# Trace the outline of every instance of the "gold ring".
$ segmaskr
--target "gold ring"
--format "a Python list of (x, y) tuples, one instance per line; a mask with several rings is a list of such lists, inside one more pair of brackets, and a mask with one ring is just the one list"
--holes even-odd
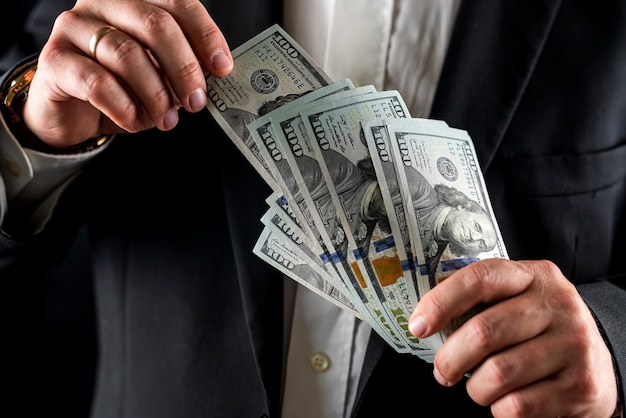
[(96, 31), (91, 37), (89, 43), (89, 53), (92, 58), (96, 61), (96, 49), (98, 44), (105, 35), (112, 31), (117, 30), (115, 27), (109, 26), (104, 26)]

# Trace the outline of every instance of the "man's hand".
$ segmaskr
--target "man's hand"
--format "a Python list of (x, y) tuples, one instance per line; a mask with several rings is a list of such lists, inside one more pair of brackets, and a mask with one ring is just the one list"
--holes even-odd
[(471, 318), (450, 336), (436, 354), (434, 376), (442, 384), (448, 386), (460, 381), (465, 373), (472, 372), (467, 383), (467, 393), (477, 404), (490, 405), (494, 417), (611, 417), (617, 403), (617, 387), (611, 355), (588, 308), (574, 287), (554, 264), (546, 261), (513, 261), (498, 259), (488, 259), (471, 264), (452, 275), (426, 294), (418, 304), (410, 320), (410, 330), (418, 337), (425, 337), (441, 330), (453, 319), (481, 303), (488, 304), (487, 308)]
[[(154, 127), (163, 130), (171, 130), (178, 122), (178, 109), (182, 107), (191, 112), (197, 112), (206, 106), (206, 85), (203, 68), (218, 76), (227, 75), (232, 69), (232, 59), (227, 42), (201, 2), (194, 0), (167, 1), (163, 0), (79, 0), (73, 9), (63, 12), (57, 19), (48, 41), (40, 54), (37, 71), (32, 82), (24, 110), (24, 120), (29, 129), (42, 140), (52, 146), (68, 147), (100, 134), (140, 131)], [(118, 30), (107, 31), (92, 48), (95, 56), (91, 56), (89, 44), (93, 34), (105, 26), (111, 26)]]

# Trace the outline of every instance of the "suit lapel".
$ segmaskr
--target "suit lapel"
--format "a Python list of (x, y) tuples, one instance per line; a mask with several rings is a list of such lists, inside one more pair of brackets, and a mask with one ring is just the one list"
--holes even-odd
[(357, 394), (356, 399), (359, 400), (366, 386), (369, 379), (387, 346), (385, 341), (372, 331), (369, 339), (368, 346), (364, 359), (357, 389)]
[(478, 1), (464, 0), (461, 4), (431, 112), (431, 118), (444, 120), (453, 127), (467, 130), (474, 141), (482, 169), (486, 171), (511, 121), (545, 43), (561, 1), (549, 1), (513, 2), (494, 0)]

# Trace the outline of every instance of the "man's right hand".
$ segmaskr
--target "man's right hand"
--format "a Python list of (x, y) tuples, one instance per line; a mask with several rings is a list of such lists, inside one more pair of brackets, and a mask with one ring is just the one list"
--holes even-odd
[[(155, 127), (161, 130), (171, 130), (178, 122), (177, 110), (181, 107), (191, 112), (201, 111), (206, 106), (206, 86), (203, 68), (218, 76), (227, 75), (232, 69), (232, 56), (223, 35), (201, 2), (194, 0), (167, 1), (163, 0), (78, 0), (75, 6), (58, 17), (50, 36), (39, 57), (37, 68), (24, 109), (24, 121), (32, 132), (49, 145), (61, 148), (76, 145), (95, 136), (112, 133), (136, 132)], [(90, 40), (97, 30), (109, 25), (117, 29), (105, 33), (96, 44), (94, 58), (90, 53)]]

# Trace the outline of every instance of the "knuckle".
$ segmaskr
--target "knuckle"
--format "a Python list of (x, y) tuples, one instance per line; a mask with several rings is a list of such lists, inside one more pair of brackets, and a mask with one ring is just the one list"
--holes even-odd
[(200, 67), (197, 61), (193, 61), (189, 62), (182, 63), (179, 67), (178, 72), (178, 76), (183, 80), (188, 80), (193, 79), (196, 74), (200, 71)]
[(38, 61), (38, 67), (41, 68), (45, 66), (48, 63), (62, 62), (62, 60), (66, 53), (62, 46), (61, 42), (55, 38), (51, 38), (48, 42), (42, 49), (39, 56)]
[(473, 263), (463, 268), (464, 274), (461, 276), (464, 281), (466, 286), (479, 292), (488, 287), (488, 283), (491, 281), (492, 273), (492, 269), (488, 260), (483, 260), (485, 261)]
[(567, 312), (578, 311), (579, 307), (578, 295), (573, 292), (559, 292), (557, 296), (556, 302), (562, 310)]
[(113, 49), (113, 56), (116, 61), (132, 67), (136, 63), (140, 61), (144, 57), (145, 53), (142, 47), (134, 41), (129, 38), (126, 38), (120, 42), (115, 45)]
[(566, 291), (557, 293), (572, 296), (578, 293), (573, 284), (565, 278), (559, 267), (551, 261), (547, 260), (539, 260), (529, 264), (524, 264), (524, 266), (532, 266), (531, 269), (530, 274), (535, 277), (543, 277), (545, 283), (552, 283), (556, 282)]
[(142, 28), (145, 33), (152, 34), (168, 33), (170, 28), (176, 23), (173, 18), (166, 10), (159, 8), (153, 8), (146, 13), (144, 21)]
[(48, 51), (56, 51), (60, 49), (69, 42), (69, 37), (66, 29), (75, 26), (75, 21), (79, 18), (72, 10), (61, 12), (56, 18), (49, 38), (43, 47), (41, 52), (42, 54)]
[(129, 102), (119, 113), (120, 117), (119, 123), (120, 127), (129, 131), (133, 131), (134, 122), (139, 119), (141, 115), (139, 113), (137, 107), (133, 102)]
[(432, 292), (427, 292), (424, 299), (428, 298), (428, 312), (424, 312), (430, 317), (439, 318), (447, 316), (449, 309), (446, 301), (444, 298), (438, 297)]
[(218, 47), (221, 43), (223, 39), (223, 35), (219, 29), (216, 25), (210, 25), (205, 28), (200, 35), (201, 42), (212, 47)]
[(175, 13), (179, 11), (184, 12), (188, 11), (189, 12), (193, 12), (198, 9), (198, 2), (193, 0), (189, 1), (190, 0), (162, 0), (162, 7)]
[(186, 4), (190, 4), (192, 2), (188, 2), (179, 0), (161, 0), (160, 2), (162, 7), (167, 10), (174, 10), (183, 6)]
[(169, 90), (167, 87), (163, 86), (164, 87), (156, 88), (152, 93), (152, 103), (159, 104), (163, 104), (162, 107), (164, 109), (168, 109), (171, 105), (171, 98)]
[(475, 344), (482, 349), (490, 351), (491, 346), (494, 339), (494, 334), (495, 334), (493, 322), (485, 315), (476, 315), (466, 323), (471, 329), (471, 334)]
[(73, 24), (73, 22), (78, 19), (78, 15), (72, 10), (66, 10), (62, 12), (55, 18), (54, 25), (55, 29), (57, 27), (61, 28), (68, 27)]
[(466, 388), (467, 392), (467, 393), (472, 400), (479, 405), (483, 406), (487, 406), (491, 404), (490, 403), (488, 399), (481, 395), (481, 391), (476, 388), (475, 385), (472, 385), (468, 383)]
[(573, 319), (582, 318), (582, 315), (586, 308), (575, 288), (568, 285), (561, 289), (557, 292), (553, 292), (553, 297), (551, 302), (554, 308)]
[[(105, 71), (92, 71), (86, 75), (83, 82), (87, 100), (91, 101), (104, 96), (109, 92), (114, 90), (114, 84), (116, 83), (112, 75)], [(115, 113), (120, 120), (120, 126), (126, 129), (128, 127), (132, 126), (132, 122), (137, 116), (137, 108), (135, 103), (131, 100), (120, 100), (117, 105), (121, 111)]]
[(495, 418), (521, 418), (531, 416), (533, 408), (524, 396), (518, 392), (514, 392), (506, 395), (506, 399), (504, 401), (492, 406), (492, 413)]
[(552, 262), (548, 260), (539, 260), (534, 263), (534, 267), (540, 271), (538, 272), (547, 277), (555, 277), (561, 274), (560, 270), (557, 265)]
[(111, 81), (110, 75), (107, 72), (99, 70), (95, 70), (89, 72), (84, 79), (84, 83), (87, 97), (91, 97), (97, 95), (101, 92), (106, 90), (106, 87)]
[(571, 384), (570, 390), (574, 393), (575, 399), (579, 399), (583, 403), (589, 404), (590, 403), (595, 403), (602, 397), (602, 392), (596, 382), (592, 373), (584, 371), (578, 373), (576, 377), (570, 380)]
[(516, 366), (503, 355), (498, 356), (493, 356), (486, 361), (484, 365), (489, 372), (491, 383), (494, 387), (509, 387), (513, 376), (516, 376)]

